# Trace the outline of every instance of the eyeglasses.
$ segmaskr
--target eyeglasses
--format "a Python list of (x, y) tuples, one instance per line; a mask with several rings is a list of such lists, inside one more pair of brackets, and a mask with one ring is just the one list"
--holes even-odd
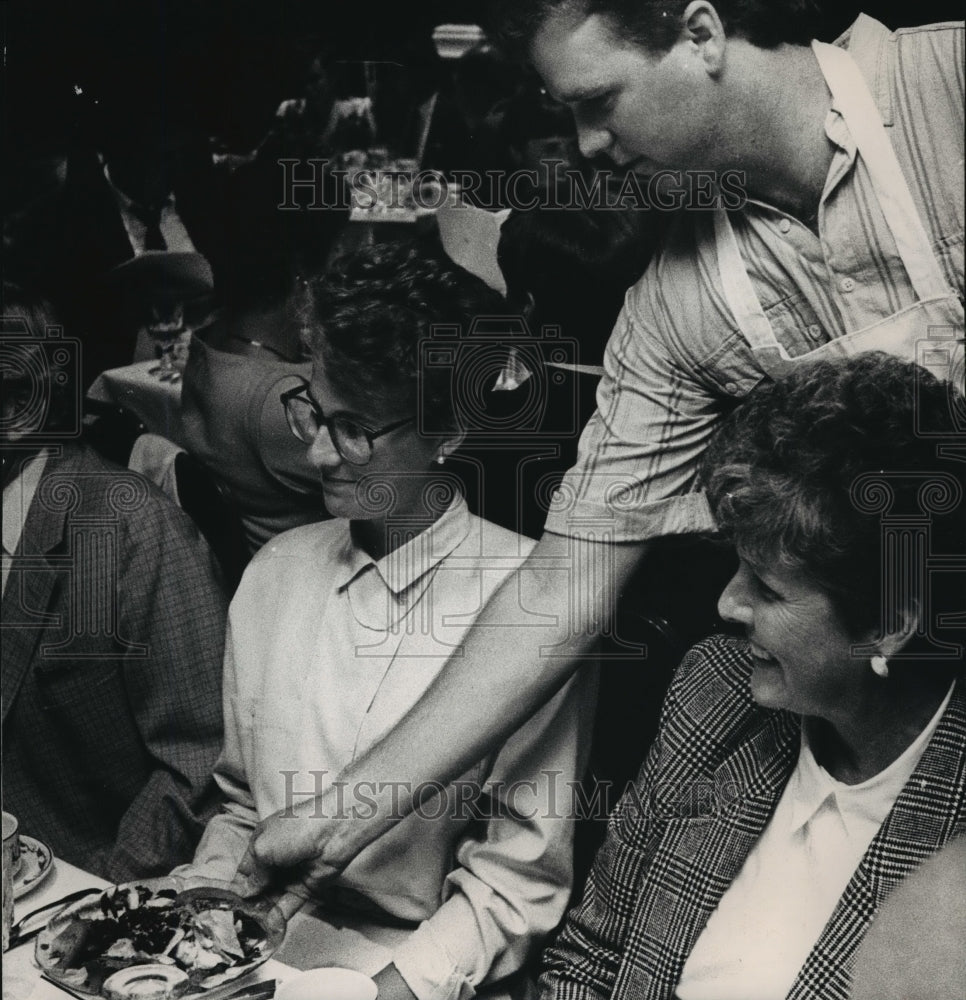
[(326, 416), (320, 405), (310, 396), (307, 382), (283, 393), (280, 398), (285, 411), (289, 427), (295, 437), (306, 444), (312, 445), (322, 426), (326, 427), (336, 450), (343, 460), (353, 465), (364, 466), (371, 460), (374, 440), (415, 420), (415, 417), (408, 417), (377, 429), (372, 429), (341, 413)]

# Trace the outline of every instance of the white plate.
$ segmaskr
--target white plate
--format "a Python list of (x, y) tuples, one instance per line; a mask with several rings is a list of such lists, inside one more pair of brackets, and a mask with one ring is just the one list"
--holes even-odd
[(49, 875), (53, 867), (53, 855), (49, 847), (42, 842), (26, 835), (20, 835), (20, 857), (21, 863), (13, 878), (14, 898), (17, 899), (31, 891)]
[(284, 980), (276, 992), (276, 1000), (349, 1000), (376, 1000), (378, 989), (375, 982), (371, 978), (351, 969), (335, 967), (323, 967), (304, 971)]

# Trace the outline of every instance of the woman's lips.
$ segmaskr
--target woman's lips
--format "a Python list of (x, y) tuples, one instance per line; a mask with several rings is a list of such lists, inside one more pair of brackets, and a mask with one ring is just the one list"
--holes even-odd
[(773, 665), (777, 664), (777, 659), (769, 654), (769, 653), (753, 642), (749, 641), (750, 650), (752, 655), (755, 659), (768, 664)]

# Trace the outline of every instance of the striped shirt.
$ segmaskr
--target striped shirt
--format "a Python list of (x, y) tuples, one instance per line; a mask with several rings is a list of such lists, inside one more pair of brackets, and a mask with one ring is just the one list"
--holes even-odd
[[(583, 430), (577, 460), (551, 504), (546, 530), (572, 536), (605, 530), (615, 542), (712, 529), (710, 510), (694, 484), (701, 455), (722, 418), (765, 377), (727, 307), (719, 281), (712, 213), (683, 210), (672, 223), (661, 252), (628, 295), (607, 348), (596, 412)], [(820, 207), (818, 235), (784, 212), (752, 200), (730, 218), (749, 277), (779, 342), (792, 357), (804, 355), (832, 339), (875, 323), (918, 301), (849, 130), (834, 102), (824, 126), (835, 149)], [(946, 282), (962, 297), (964, 285), (964, 24), (946, 23), (894, 32), (862, 14), (837, 44), (847, 47), (868, 82)]]

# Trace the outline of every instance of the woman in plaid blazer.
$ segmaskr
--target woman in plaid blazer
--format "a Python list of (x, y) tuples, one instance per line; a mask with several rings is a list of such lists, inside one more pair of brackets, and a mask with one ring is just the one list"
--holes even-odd
[(966, 695), (962, 681), (962, 648), (938, 626), (963, 623), (947, 611), (962, 607), (962, 508), (964, 467), (942, 456), (956, 430), (955, 392), (912, 364), (876, 353), (800, 365), (788, 376), (762, 388), (732, 415), (708, 454), (704, 483), (720, 528), (737, 547), (741, 564), (718, 603), (722, 616), (744, 627), (746, 638), (713, 637), (686, 655), (668, 692), (658, 737), (636, 783), (616, 809), (581, 902), (545, 958), (544, 997), (701, 1000), (847, 1000), (856, 950), (880, 905), (909, 872), (966, 830)]

